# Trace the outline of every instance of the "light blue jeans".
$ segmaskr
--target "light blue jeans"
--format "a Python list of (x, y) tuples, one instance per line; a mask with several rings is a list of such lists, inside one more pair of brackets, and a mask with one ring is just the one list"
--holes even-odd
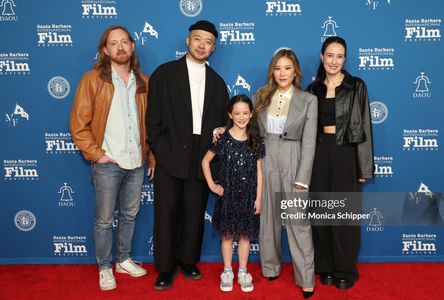
[(94, 231), (95, 253), (99, 269), (112, 268), (113, 221), (113, 216), (116, 205), (117, 199), (119, 199), (119, 205), (118, 209), (119, 213), (118, 225), (116, 235), (116, 261), (121, 262), (130, 257), (131, 250), (136, 218), (139, 210), (141, 198), (141, 192), (144, 179), (144, 166), (131, 170), (122, 169), (117, 164), (111, 163), (92, 163), (92, 176), (95, 189), (95, 214)]

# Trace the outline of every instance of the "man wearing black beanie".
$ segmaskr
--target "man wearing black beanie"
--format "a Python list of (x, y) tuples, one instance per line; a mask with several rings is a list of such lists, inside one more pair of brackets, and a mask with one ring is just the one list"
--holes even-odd
[(198, 279), (202, 276), (196, 265), (200, 258), (204, 226), (204, 216), (209, 192), (201, 166), (202, 158), (210, 146), (213, 128), (226, 125), (226, 105), (229, 98), (225, 81), (205, 62), (214, 50), (218, 32), (211, 22), (201, 20), (189, 27), (190, 34), (186, 39), (188, 54), (178, 60), (163, 64), (154, 71), (149, 82), (148, 110), (146, 119), (149, 143), (156, 158), (156, 166), (154, 180), (154, 262), (159, 274), (154, 286), (156, 290), (171, 289), (176, 269), (178, 265), (187, 279)]

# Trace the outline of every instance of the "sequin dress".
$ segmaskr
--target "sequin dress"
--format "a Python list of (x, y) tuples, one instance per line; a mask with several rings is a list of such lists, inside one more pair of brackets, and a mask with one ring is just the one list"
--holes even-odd
[(265, 156), (265, 147), (263, 141), (256, 153), (251, 153), (247, 146), (247, 142), (234, 139), (227, 130), (221, 137), (216, 144), (211, 144), (210, 151), (215, 152), (220, 161), (221, 167), (219, 177), (219, 183), (224, 189), (224, 194), (222, 197), (218, 196), (215, 203), (213, 218), (213, 227), (220, 235), (238, 240), (241, 237), (245, 237), (251, 240), (258, 240), (260, 215), (254, 215), (254, 202), (256, 198), (257, 184), (257, 161)]

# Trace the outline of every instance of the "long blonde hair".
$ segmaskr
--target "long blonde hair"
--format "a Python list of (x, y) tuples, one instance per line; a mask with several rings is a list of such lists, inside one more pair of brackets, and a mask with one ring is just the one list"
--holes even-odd
[(292, 82), (294, 87), (300, 89), (302, 76), (302, 73), (299, 61), (296, 55), (293, 50), (289, 49), (281, 49), (275, 54), (273, 56), (269, 64), (267, 74), (268, 83), (257, 91), (255, 99), (256, 104), (255, 109), (256, 113), (259, 113), (268, 108), (271, 102), (271, 99), (278, 87), (278, 86), (274, 78), (274, 70), (278, 60), (283, 57), (286, 57), (291, 60), (295, 69), (295, 75), (293, 82)]

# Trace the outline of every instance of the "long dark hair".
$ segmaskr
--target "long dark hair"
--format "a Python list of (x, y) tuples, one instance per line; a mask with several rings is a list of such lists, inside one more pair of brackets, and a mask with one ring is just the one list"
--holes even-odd
[[(106, 47), (107, 41), (109, 35), (113, 30), (120, 29), (124, 31), (128, 36), (129, 40), (135, 45), (135, 42), (131, 35), (127, 29), (127, 28), (121, 25), (112, 25), (105, 30), (100, 38), (99, 43), (97, 49), (99, 55), (97, 61), (94, 66), (94, 69), (98, 70), (101, 74), (111, 74), (111, 60), (109, 56), (104, 53), (103, 48)], [(131, 56), (130, 61), (129, 71), (133, 71), (135, 73), (139, 72), (140, 65), (135, 49)]]
[[(252, 117), (247, 125), (247, 134), (248, 138), (247, 142), (247, 146), (250, 152), (254, 153), (260, 148), (261, 140), (259, 130), (257, 123), (256, 112), (255, 114), (252, 101), (247, 95), (243, 94), (238, 94), (240, 95), (233, 96), (230, 100), (228, 104), (228, 109), (227, 111), (231, 114), (233, 110), (234, 104), (242, 102), (247, 104), (251, 113), (252, 113)], [(234, 126), (233, 120), (228, 116), (228, 125), (226, 130), (228, 130)]]
[[(343, 38), (336, 36), (331, 36), (325, 40), (321, 48), (321, 53), (323, 56), (326, 49), (330, 44), (337, 43), (343, 46), (345, 50), (344, 54), (346, 58), (347, 50), (347, 46), (346, 42)], [(317, 72), (316, 81), (320, 82), (324, 81), (326, 77), (326, 73), (322, 62), (321, 60)]]

